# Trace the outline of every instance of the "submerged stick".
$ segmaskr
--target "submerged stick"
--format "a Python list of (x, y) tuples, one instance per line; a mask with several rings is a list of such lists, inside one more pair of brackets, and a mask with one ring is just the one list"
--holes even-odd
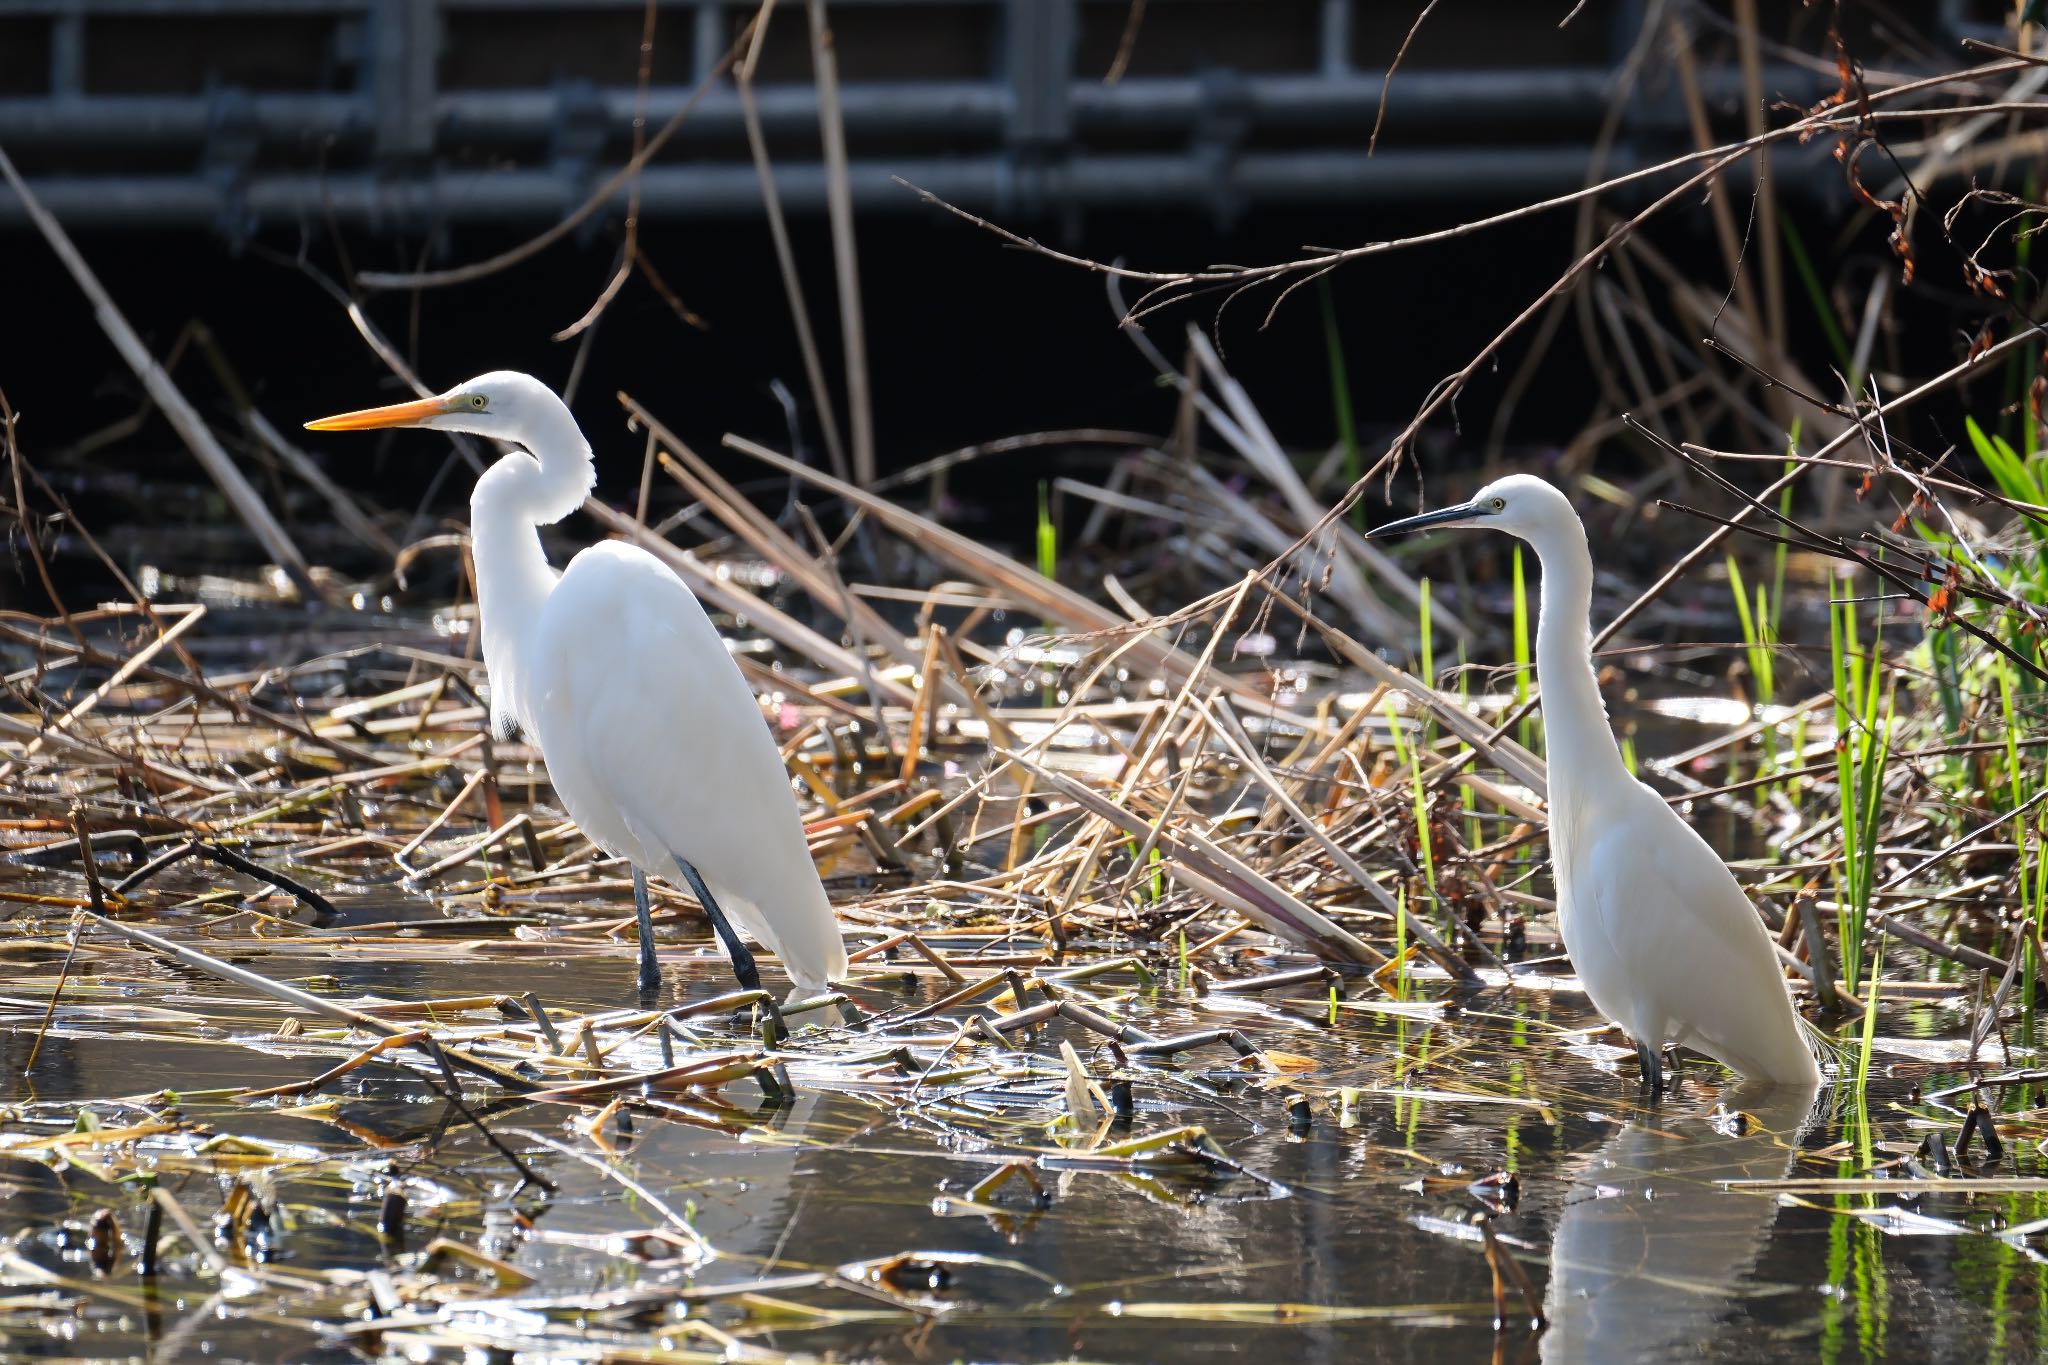
[[(1527, 1273), (1508, 1249), (1501, 1244), (1492, 1226), (1491, 1218), (1481, 1214), (1477, 1219), (1482, 1236), (1487, 1261), (1494, 1280), (1496, 1309), (1498, 1313), (1506, 1306), (1501, 1284), (1503, 1275), (1513, 1282), (1530, 1316), (1532, 1328), (1540, 1329), (1548, 1325), (1548, 1321), (1542, 1309), (1542, 1298), (1535, 1288)], [(1497, 1328), (1505, 1324), (1497, 1320)]]
[(262, 882), (293, 896), (309, 907), (324, 921), (337, 918), (339, 912), (327, 898), (289, 875), (273, 870), (223, 846), (199, 840), (193, 840), (170, 849), (127, 876), (113, 888), (117, 894), (124, 894), (173, 864), (188, 857), (201, 857)]
[(32, 1073), (50, 1025), (53, 1021), (61, 993), (68, 979), (79, 941), (81, 921), (75, 916), (68, 935), (68, 946), (57, 981), (53, 987), (45, 1012), (41, 1020), (30, 1052), (20, 1073), (26, 1076)]
[[(154, 934), (87, 911), (82, 918), (92, 926), (160, 952), (201, 971), (244, 986), (317, 1015), (386, 1037), (413, 1032), (376, 1016), (319, 997)], [(449, 1061), (519, 1094), (534, 1090), (535, 1085), (512, 1071), (450, 1047), (442, 1048)], [(424, 1043), (437, 1046), (429, 1036)]]

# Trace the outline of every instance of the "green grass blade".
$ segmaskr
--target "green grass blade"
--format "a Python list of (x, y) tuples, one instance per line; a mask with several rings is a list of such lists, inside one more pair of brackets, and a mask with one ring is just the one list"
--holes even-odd
[[(1348, 380), (1348, 373), (1332, 289), (1327, 278), (1322, 278), (1318, 285), (1330, 378), (1332, 406), (1339, 440), (1344, 451), (1343, 468), (1347, 487), (1357, 482), (1363, 473)], [(1352, 508), (1353, 521), (1361, 530), (1366, 528), (1366, 509), (1362, 502)]]

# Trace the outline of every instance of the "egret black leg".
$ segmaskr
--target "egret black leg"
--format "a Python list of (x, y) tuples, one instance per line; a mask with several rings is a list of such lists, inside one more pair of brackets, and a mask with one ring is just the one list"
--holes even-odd
[(645, 874), (636, 866), (632, 873), (639, 945), (638, 988), (643, 995), (650, 995), (658, 991), (660, 984), (660, 975), (655, 952), (651, 912), (651, 903)]
[[(698, 872), (687, 860), (677, 856), (675, 860), (684, 877), (699, 900), (715, 932), (728, 951), (736, 977), (742, 987), (748, 990), (763, 990), (761, 979), (753, 956), (711, 893)], [(778, 1006), (770, 995), (763, 1003), (764, 1009), (771, 1016), (778, 1031), (787, 1034)]]
[(1650, 1045), (1639, 1041), (1636, 1048), (1640, 1071), (1640, 1085), (1654, 1094), (1661, 1094), (1664, 1089), (1664, 1081), (1662, 1061), (1657, 1049)]

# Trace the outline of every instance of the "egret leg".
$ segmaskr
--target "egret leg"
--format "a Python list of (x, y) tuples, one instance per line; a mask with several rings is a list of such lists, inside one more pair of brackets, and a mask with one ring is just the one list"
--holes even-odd
[[(676, 855), (675, 860), (684, 877), (699, 900), (715, 932), (728, 951), (736, 977), (743, 988), (749, 990), (763, 990), (757, 965), (753, 956), (711, 893), (698, 872), (687, 860)], [(786, 1036), (787, 1032), (778, 1006), (770, 995), (763, 1001), (764, 1009), (771, 1016), (778, 1031)]]
[(642, 994), (651, 994), (659, 990), (660, 975), (655, 953), (650, 897), (644, 873), (636, 866), (632, 873), (636, 912), (639, 948), (638, 987)]
[(1640, 1071), (1640, 1085), (1654, 1094), (1661, 1094), (1664, 1089), (1664, 1079), (1662, 1061), (1658, 1051), (1654, 1046), (1638, 1041), (1636, 1047)]

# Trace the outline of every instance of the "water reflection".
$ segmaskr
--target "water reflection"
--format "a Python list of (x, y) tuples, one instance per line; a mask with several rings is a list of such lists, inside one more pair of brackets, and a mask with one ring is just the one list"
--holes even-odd
[[(1189, 1001), (1162, 990), (1134, 994), (1147, 1027), (1168, 1036), (1229, 1020), (1272, 1053), (1314, 1065), (1277, 1089), (1233, 1066), (1227, 1048), (1137, 1070), (1140, 1135), (1200, 1123), (1244, 1173), (1040, 1166), (1051, 1201), (1041, 1207), (1021, 1182), (988, 1197), (997, 1214), (945, 1209), (1003, 1163), (1047, 1154), (1061, 1091), (1053, 1047), (1096, 1048), (1088, 1033), (1056, 1023), (1022, 1049), (978, 1053), (1001, 1071), (909, 1085), (893, 1048), (915, 1042), (918, 1066), (949, 1052), (950, 1023), (905, 1024), (835, 1052), (807, 1039), (791, 1051), (795, 1100), (778, 1107), (751, 1085), (647, 1097), (630, 1117), (466, 1089), (470, 1110), (557, 1189), (523, 1188), (507, 1158), (399, 1059), (366, 1064), (302, 1103), (183, 1093), (178, 1112), (194, 1129), (140, 1149), (77, 1147), (86, 1162), (142, 1161), (205, 1229), (241, 1177), (291, 1213), (277, 1266), (293, 1274), (336, 1274), (342, 1292), (287, 1305), (305, 1327), (228, 1299), (205, 1258), (177, 1240), (154, 1287), (132, 1265), (99, 1282), (60, 1233), (107, 1205), (134, 1236), (148, 1198), (36, 1147), (0, 1164), (0, 1251), (82, 1286), (43, 1314), (0, 1315), (0, 1358), (184, 1358), (206, 1343), (236, 1359), (342, 1360), (309, 1334), (359, 1303), (366, 1268), (411, 1277), (436, 1237), (499, 1258), (534, 1280), (495, 1299), (485, 1274), (452, 1277), (473, 1305), (383, 1348), (392, 1361), (464, 1332), (508, 1351), (650, 1355), (658, 1338), (694, 1315), (762, 1350), (869, 1360), (1228, 1362), (1270, 1356), (1313, 1365), (1420, 1358), (1646, 1362), (1715, 1355), (1754, 1360), (2030, 1358), (2048, 1279), (1988, 1239), (1900, 1238), (1822, 1206), (1800, 1212), (1721, 1182), (1787, 1175), (1799, 1142), (1816, 1152), (1845, 1135), (1832, 1123), (1803, 1137), (1809, 1097), (1689, 1083), (1654, 1112), (1631, 1112), (1632, 1077), (1602, 1071), (1563, 1041), (1591, 1020), (1569, 992), (1539, 994), (1508, 1024), (1476, 1008), (1418, 1025), (1405, 1015), (1365, 1015), (1328, 1029), (1272, 1002)], [(71, 987), (33, 1075), (1, 1089), (0, 1150), (70, 1132), (81, 1100), (108, 1127), (150, 1108), (105, 1099), (203, 1083), (263, 1087), (319, 1074), (347, 1053), (341, 1039), (277, 1036), (278, 1010), (149, 959)], [(378, 941), (334, 953), (324, 945), (236, 944), (264, 972), (349, 999), (364, 991), (443, 1000), (476, 990), (537, 991), (560, 1020), (614, 1006), (632, 992), (631, 958), (554, 942), (506, 942), (460, 957), (430, 943)], [(1493, 1332), (1491, 1278), (1473, 1227), (1470, 1180), (1503, 1169), (1519, 1175), (1524, 1202), (1495, 1225), (1545, 1286), (1550, 1330)], [(902, 1255), (950, 1267), (940, 1290), (905, 1281), (905, 1302), (823, 1285), (741, 1298), (740, 1287)], [(12, 990), (25, 1003), (0, 1058), (20, 1070), (55, 972)], [(699, 1266), (647, 1233), (668, 1223), (642, 1190), (683, 1216), (720, 1254)], [(730, 989), (723, 960), (677, 959), (670, 984), (678, 1003)], [(1942, 1197), (1945, 1216), (2030, 1221), (2048, 1209), (1960, 1191)], [(378, 1236), (380, 1199), (396, 1183), (408, 1200), (402, 1249)], [(870, 1012), (937, 996), (931, 983), (861, 987)], [(205, 1012), (207, 1030), (92, 1011), (141, 1001), (154, 1011)], [(2007, 1174), (2036, 1173), (2026, 1120), (2010, 1115)], [(1291, 1129), (1284, 1100), (1293, 1084), (1319, 1099), (1307, 1132)], [(1822, 1282), (1878, 1285), (1869, 1308), (1819, 1294)], [(266, 1165), (215, 1135), (277, 1147)], [(1716, 1107), (1749, 1111), (1749, 1127), (1717, 1126)], [(454, 1026), (496, 1028), (496, 1011), (474, 1010)], [(707, 1021), (704, 1046), (728, 1045), (725, 1024)], [(545, 1319), (547, 1344), (520, 1336)]]
[(1727, 1191), (1723, 1181), (1785, 1178), (1817, 1096), (1805, 1087), (1729, 1086), (1715, 1096), (1666, 1103), (1629, 1121), (1577, 1172), (1554, 1235), (1545, 1309), (1551, 1325), (1542, 1338), (1542, 1359), (1547, 1362), (1648, 1361), (1695, 1355), (1723, 1318), (1736, 1314), (1741, 1284), (1761, 1255), (1777, 1217), (1778, 1204), (1767, 1195)]

